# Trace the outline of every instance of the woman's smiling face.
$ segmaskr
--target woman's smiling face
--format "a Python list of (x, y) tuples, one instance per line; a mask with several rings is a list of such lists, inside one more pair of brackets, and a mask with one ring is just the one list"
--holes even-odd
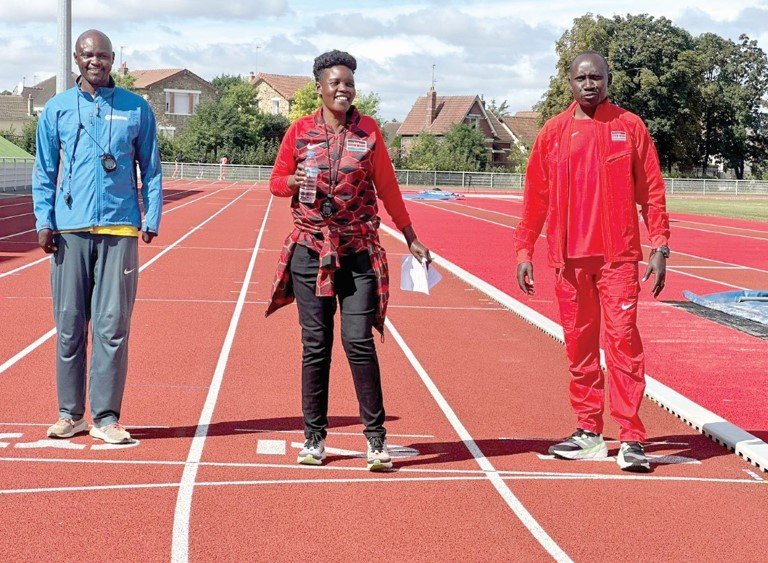
[(347, 67), (343, 65), (337, 65), (323, 70), (316, 87), (318, 93), (321, 97), (323, 105), (328, 109), (334, 113), (346, 113), (351, 106), (356, 94), (354, 76), (353, 72)]

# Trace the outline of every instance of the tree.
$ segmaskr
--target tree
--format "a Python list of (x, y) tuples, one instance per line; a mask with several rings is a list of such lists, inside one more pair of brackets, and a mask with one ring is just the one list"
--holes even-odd
[(303, 116), (311, 114), (323, 105), (316, 91), (316, 86), (314, 82), (310, 82), (296, 91), (289, 113), (289, 118), (292, 122)]
[(483, 135), (477, 130), (464, 123), (460, 123), (453, 126), (442, 139), (427, 133), (422, 133), (414, 140), (405, 162), (407, 167), (416, 170), (469, 171), (476, 171), (485, 170), (489, 165), (489, 156)]
[(486, 107), (486, 108), (500, 120), (510, 115), (508, 106), (508, 102), (505, 98), (498, 106), (495, 98), (492, 98)]
[(240, 85), (241, 84), (249, 84), (241, 75), (222, 74), (215, 77), (211, 80), (211, 84), (216, 88), (219, 96), (225, 94), (231, 87)]
[(113, 71), (111, 75), (115, 82), (116, 86), (123, 88), (130, 91), (135, 91), (134, 86), (136, 79), (137, 78), (129, 73), (125, 74)]
[(381, 125), (381, 119), (378, 112), (380, 103), (380, 96), (374, 92), (368, 93), (360, 93), (355, 96), (354, 104), (361, 114), (368, 115), (376, 120), (379, 125)]

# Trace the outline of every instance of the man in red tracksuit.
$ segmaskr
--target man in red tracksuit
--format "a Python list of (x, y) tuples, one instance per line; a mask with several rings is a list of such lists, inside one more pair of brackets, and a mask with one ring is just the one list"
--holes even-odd
[(548, 450), (558, 458), (575, 459), (607, 457), (607, 449), (603, 439), (604, 379), (600, 364), (600, 331), (602, 310), (604, 348), (609, 382), (610, 413), (619, 425), (621, 446), (616, 460), (622, 470), (646, 472), (651, 469), (642, 444), (647, 435), (638, 414), (645, 387), (643, 347), (637, 327), (638, 263), (642, 258), (637, 205), (648, 230), (652, 249), (643, 281), (654, 275), (653, 296), (658, 296), (665, 284), (669, 229), (665, 200), (665, 189), (655, 147), (641, 118), (609, 102), (606, 95), (611, 78), (604, 56), (589, 52), (575, 58), (570, 68), (569, 80), (574, 100), (567, 110), (549, 120), (539, 134), (532, 149), (526, 173), (523, 217), (515, 231), (514, 239), (518, 262), (517, 281), (523, 293), (534, 294), (532, 252), (546, 219), (547, 223), (548, 259), (557, 272), (555, 289), (560, 311), (571, 377), (570, 398), (578, 419), (577, 432)]

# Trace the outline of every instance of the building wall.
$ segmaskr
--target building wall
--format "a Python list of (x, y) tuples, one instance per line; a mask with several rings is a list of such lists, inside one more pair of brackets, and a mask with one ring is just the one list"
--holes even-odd
[(189, 74), (180, 73), (175, 76), (151, 85), (148, 89), (136, 89), (138, 94), (144, 96), (151, 106), (156, 118), (158, 127), (176, 127), (174, 135), (178, 136), (184, 130), (192, 115), (179, 115), (166, 113), (166, 89), (200, 91), (199, 104), (214, 100), (216, 93), (215, 88), (209, 83)]
[(266, 82), (263, 81), (255, 87), (258, 106), (262, 112), (270, 115), (275, 113), (274, 109), (273, 100), (278, 98), (278, 113), (288, 118), (290, 109), (290, 102), (284, 98)]
[(31, 117), (26, 119), (0, 119), (0, 131), (7, 131), (11, 130), (17, 135), (21, 135), (23, 129), (25, 125), (33, 120)]

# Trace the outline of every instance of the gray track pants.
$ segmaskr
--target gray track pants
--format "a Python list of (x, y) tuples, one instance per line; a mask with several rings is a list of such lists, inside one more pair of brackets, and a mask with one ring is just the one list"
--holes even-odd
[(59, 409), (59, 416), (79, 420), (85, 414), (87, 341), (89, 320), (92, 324), (93, 343), (90, 367), (90, 405), (94, 425), (104, 426), (118, 421), (127, 373), (128, 343), (130, 323), (138, 282), (138, 238), (132, 237), (75, 233), (57, 234), (58, 249), (52, 258), (51, 279), (54, 315), (58, 336), (57, 341), (56, 374)]

